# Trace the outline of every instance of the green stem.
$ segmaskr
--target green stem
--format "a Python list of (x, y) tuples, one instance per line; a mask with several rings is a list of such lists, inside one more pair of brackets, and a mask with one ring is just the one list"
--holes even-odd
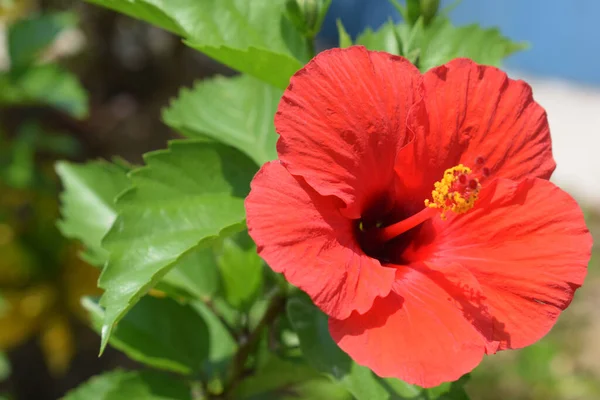
[(308, 36), (307, 35), (306, 40), (309, 57), (310, 59), (314, 58), (316, 54), (315, 43), (314, 37)]
[(223, 316), (216, 308), (210, 298), (201, 299), (201, 300), (207, 308), (208, 307), (211, 312), (218, 318), (221, 323), (227, 330), (230, 334), (234, 340), (238, 338), (239, 335), (235, 328), (229, 324), (229, 323)]
[(263, 329), (270, 326), (284, 309), (286, 302), (286, 297), (279, 289), (272, 297), (265, 313), (253, 331), (249, 335), (246, 341), (241, 344), (233, 359), (229, 386), (226, 391), (226, 399), (237, 386), (243, 377), (245, 372), (247, 359), (255, 349), (260, 340)]

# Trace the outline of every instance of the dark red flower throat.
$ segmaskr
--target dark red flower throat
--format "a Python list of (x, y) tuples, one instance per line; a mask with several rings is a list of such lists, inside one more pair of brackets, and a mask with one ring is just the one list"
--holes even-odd
[(475, 159), (473, 169), (460, 164), (445, 171), (441, 180), (432, 185), (433, 189), (431, 193), (432, 200), (426, 199), (409, 202), (405, 200), (393, 190), (379, 197), (372, 203), (355, 223), (355, 237), (361, 248), (367, 255), (376, 259), (382, 263), (405, 264), (411, 262), (403, 256), (403, 250), (415, 239), (425, 235), (420, 235), (421, 229), (425, 223), (436, 217), (446, 220), (446, 211), (461, 214), (470, 211), (474, 206), (481, 189), (482, 182), (488, 178), (491, 173), (489, 168), (485, 166), (485, 159), (480, 156)]
[[(386, 193), (373, 202), (367, 208), (360, 219), (356, 220), (354, 225), (356, 239), (364, 253), (384, 264), (403, 264), (406, 260), (401, 259), (402, 250), (410, 244), (421, 228), (421, 224), (438, 213), (435, 209), (427, 207), (418, 212), (414, 212), (414, 205), (402, 204), (401, 200), (396, 198), (395, 193)], [(392, 204), (392, 206), (381, 207), (386, 204)], [(400, 227), (395, 233), (394, 227)]]

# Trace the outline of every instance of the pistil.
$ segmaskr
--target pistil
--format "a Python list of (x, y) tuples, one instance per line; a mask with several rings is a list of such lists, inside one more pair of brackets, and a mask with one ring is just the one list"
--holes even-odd
[(474, 170), (461, 164), (445, 170), (442, 179), (434, 184), (434, 188), (431, 199), (424, 200), (424, 209), (408, 218), (381, 228), (378, 222), (374, 227), (365, 229), (362, 221), (360, 221), (358, 227), (361, 233), (363, 245), (370, 250), (379, 249), (386, 243), (438, 215), (445, 221), (446, 213), (463, 214), (471, 210), (474, 206), (481, 189), (481, 181), (490, 175), (490, 170), (485, 165), (484, 157), (477, 157)]
[(393, 239), (439, 214), (440, 210), (435, 208), (425, 207), (424, 209), (408, 218), (378, 230), (377, 235), (377, 240), (382, 243), (388, 242)]

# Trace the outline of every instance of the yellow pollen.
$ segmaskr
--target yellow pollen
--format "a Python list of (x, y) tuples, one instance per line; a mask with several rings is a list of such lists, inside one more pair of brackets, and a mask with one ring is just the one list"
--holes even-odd
[[(478, 179), (474, 178), (470, 178), (465, 182), (460, 182), (460, 176), (468, 177), (473, 172), (470, 168), (460, 164), (445, 171), (442, 179), (434, 184), (434, 189), (432, 192), (432, 200), (425, 200), (425, 207), (436, 208), (442, 210), (441, 218), (446, 220), (446, 212), (450, 211), (459, 214), (465, 213), (473, 208), (478, 197), (481, 186)], [(473, 181), (477, 185), (472, 185)]]

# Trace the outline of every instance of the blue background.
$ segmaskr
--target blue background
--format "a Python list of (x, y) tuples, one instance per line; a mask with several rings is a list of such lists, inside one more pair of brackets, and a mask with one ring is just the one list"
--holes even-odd
[[(508, 68), (542, 76), (557, 77), (600, 86), (600, 4), (600, 0), (463, 0), (450, 15), (453, 22), (457, 25), (477, 23), (485, 27), (499, 26), (504, 35), (516, 41), (527, 41), (532, 45), (530, 49), (516, 54), (507, 59), (504, 65)], [(337, 42), (336, 18), (341, 18), (347, 30), (354, 36), (368, 26), (376, 29), (391, 16), (396, 20), (400, 19), (396, 9), (386, 0), (334, 0), (324, 25), (323, 38), (334, 46)], [(442, 0), (442, 8), (454, 2)]]

